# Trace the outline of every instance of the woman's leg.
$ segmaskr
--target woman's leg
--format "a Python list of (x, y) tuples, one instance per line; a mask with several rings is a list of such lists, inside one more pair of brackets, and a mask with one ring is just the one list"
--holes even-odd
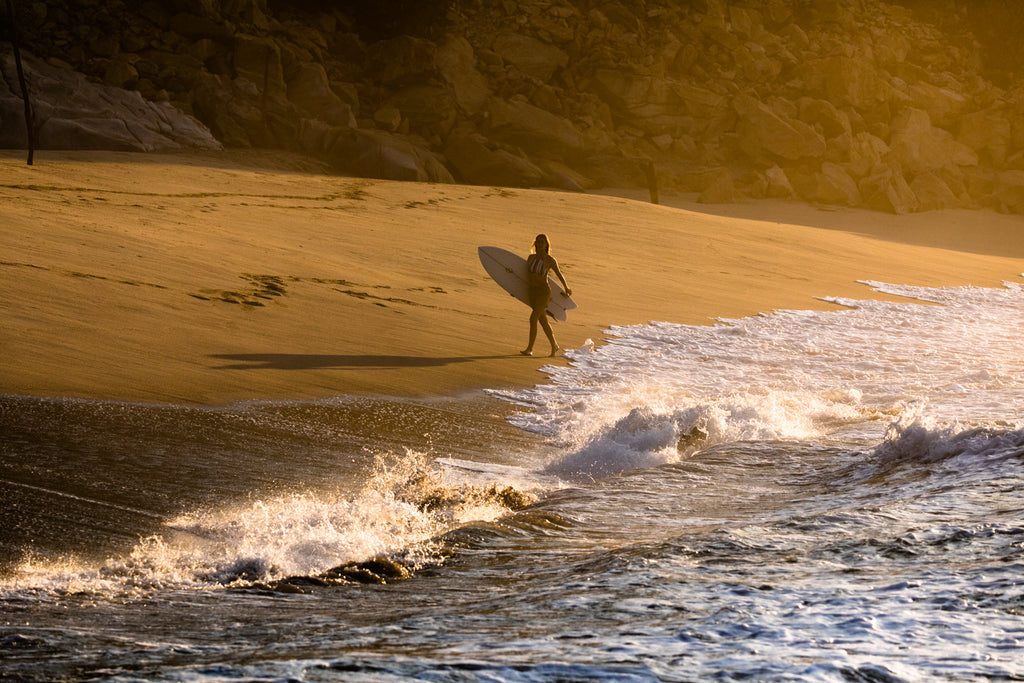
[(546, 309), (551, 297), (550, 289), (546, 286), (530, 287), (529, 296), (532, 310), (530, 320), (530, 334), (528, 347), (520, 353), (531, 356), (536, 339), (538, 322), (542, 325), (552, 347), (552, 356), (557, 349), (550, 326), (546, 318)]
[[(554, 337), (552, 329), (545, 313), (540, 316), (540, 321), (551, 347), (551, 356), (554, 356), (560, 349)], [(535, 331), (535, 327), (531, 328)]]
[(537, 334), (538, 320), (542, 320), (544, 315), (543, 310), (539, 315), (537, 310), (535, 309), (531, 312), (529, 332), (529, 342), (527, 348), (520, 352), (524, 355), (531, 355)]

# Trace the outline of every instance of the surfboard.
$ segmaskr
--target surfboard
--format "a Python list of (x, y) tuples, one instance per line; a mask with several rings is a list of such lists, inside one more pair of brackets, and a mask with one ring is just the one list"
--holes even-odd
[[(488, 246), (479, 246), (478, 253), (481, 263), (492, 279), (511, 295), (528, 306), (528, 272), (526, 259), (510, 251), (498, 247)], [(567, 319), (567, 311), (577, 308), (577, 304), (566, 294), (558, 282), (549, 277), (548, 281), (552, 292), (551, 300), (546, 310), (556, 320), (563, 321)]]

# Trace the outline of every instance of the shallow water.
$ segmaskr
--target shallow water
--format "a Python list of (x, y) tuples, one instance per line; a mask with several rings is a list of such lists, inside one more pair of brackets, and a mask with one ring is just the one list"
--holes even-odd
[(253, 403), (214, 409), (0, 396), (0, 676), (14, 680), (213, 681), (584, 681), (819, 680), (823, 681), (1018, 680), (1024, 678), (1024, 359), (1018, 337), (1024, 323), (1022, 288), (929, 290), (872, 283), (908, 303), (841, 301), (844, 311), (787, 311), (705, 327), (664, 324), (612, 329), (607, 343), (573, 352), (569, 367), (549, 368), (550, 381), (526, 391), (430, 401), (343, 398), (316, 402)]

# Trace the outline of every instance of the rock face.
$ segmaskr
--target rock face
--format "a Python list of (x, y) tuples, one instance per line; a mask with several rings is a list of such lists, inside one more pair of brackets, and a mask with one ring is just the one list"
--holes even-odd
[[(221, 149), (222, 145), (203, 124), (166, 102), (147, 101), (136, 91), (91, 83), (82, 74), (49, 65), (29, 56), (23, 56), (23, 68), (32, 88), (37, 146), (42, 149), (97, 149), (145, 152), (180, 150), (186, 148)], [(0, 55), (0, 148), (25, 148), (27, 139), (23, 102), (12, 54)]]
[[(967, 0), (944, 0), (945, 28), (893, 0), (694, 0), (508, 0), (501, 2), (420, 3), (423, 16), (448, 17), (418, 26), (416, 16), (387, 16), (399, 3), (314, 3), (289, 0), (171, 0), (163, 2), (52, 0), (30, 5), (23, 44), (39, 58), (29, 61), (41, 142), (46, 146), (150, 150), (224, 145), (293, 148), (324, 158), (342, 173), (395, 179), (581, 189), (604, 185), (647, 185), (647, 167), (653, 161), (661, 188), (692, 192), (707, 203), (776, 196), (895, 212), (983, 206), (1024, 213), (1024, 85), (997, 86), (985, 79), (981, 45), (961, 26)], [(25, 129), (10, 56), (0, 62), (0, 146), (24, 146)]]

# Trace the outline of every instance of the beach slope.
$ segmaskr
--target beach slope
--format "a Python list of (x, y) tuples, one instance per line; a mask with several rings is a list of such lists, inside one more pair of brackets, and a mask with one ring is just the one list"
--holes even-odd
[(0, 393), (200, 404), (252, 399), (300, 399), (346, 394), (429, 396), (540, 383), (546, 359), (519, 356), (526, 342), (528, 309), (491, 282), (477, 259), (478, 245), (495, 245), (525, 254), (537, 232), (546, 232), (580, 308), (554, 327), (562, 347), (575, 348), (589, 338), (599, 343), (608, 325), (665, 321), (700, 324), (788, 308), (829, 308), (819, 297), (878, 297), (858, 279), (935, 286), (997, 286), (1024, 273), (1024, 218), (983, 211), (951, 211), (899, 216), (856, 210), (821, 210), (800, 203), (775, 201), (709, 206), (670, 196), (658, 207), (636, 196), (391, 182), (330, 176), (311, 161), (282, 154), (248, 153), (152, 155), (100, 152), (44, 152), (28, 167), (20, 152), (0, 152), (0, 356)]

